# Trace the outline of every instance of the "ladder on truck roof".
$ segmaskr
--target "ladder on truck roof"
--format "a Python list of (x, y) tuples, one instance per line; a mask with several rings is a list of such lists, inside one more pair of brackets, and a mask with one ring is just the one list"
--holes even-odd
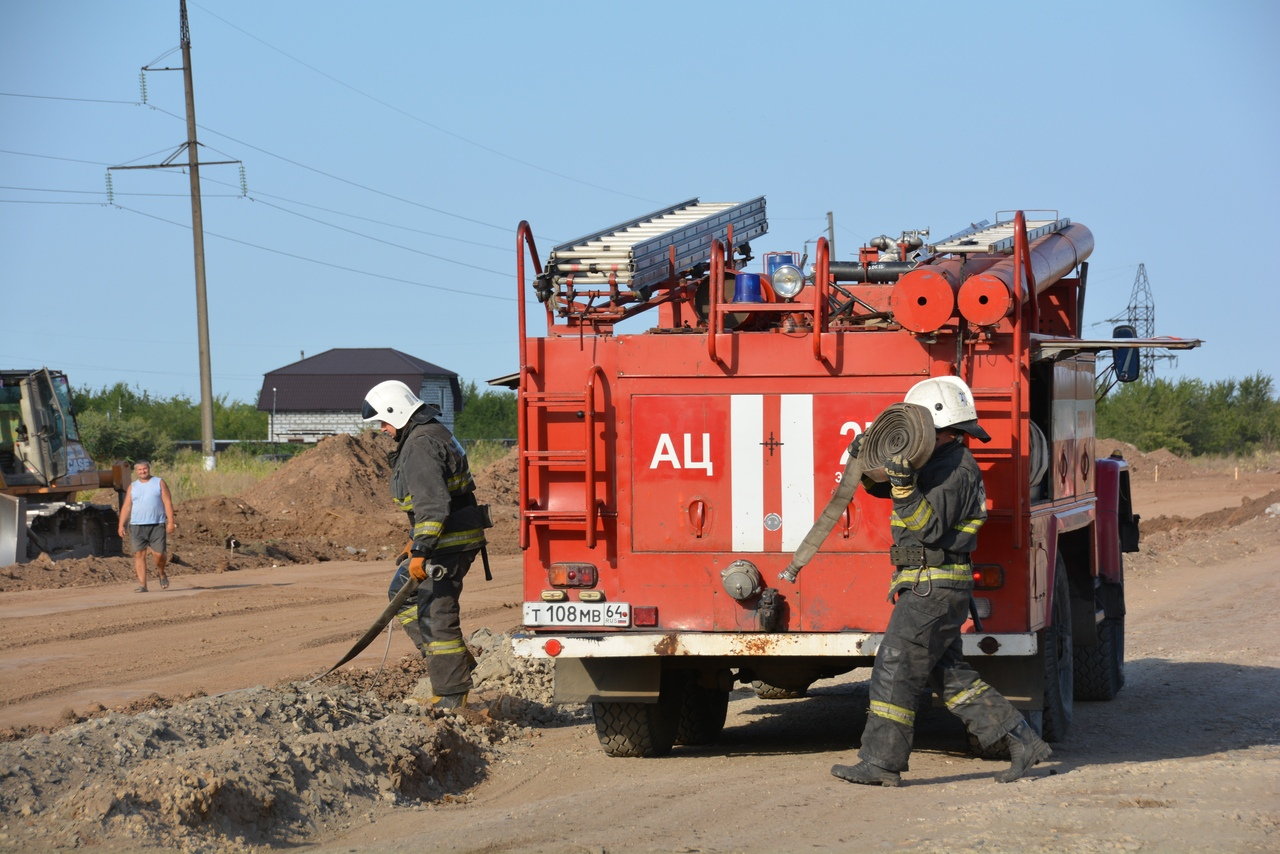
[[(934, 255), (959, 254), (1009, 254), (1013, 251), (1015, 235), (1014, 220), (997, 221), (993, 226), (984, 221), (932, 245)], [(1053, 219), (1026, 220), (1028, 242), (1064, 229), (1071, 224), (1071, 219), (1057, 217)]]
[(764, 196), (742, 203), (704, 203), (694, 198), (555, 247), (548, 256), (547, 272), (557, 286), (609, 287), (612, 292), (624, 288), (646, 299), (651, 287), (670, 277), (671, 250), (674, 246), (675, 272), (681, 272), (709, 259), (712, 239), (725, 240), (731, 227), (735, 246), (767, 233), (766, 206)]

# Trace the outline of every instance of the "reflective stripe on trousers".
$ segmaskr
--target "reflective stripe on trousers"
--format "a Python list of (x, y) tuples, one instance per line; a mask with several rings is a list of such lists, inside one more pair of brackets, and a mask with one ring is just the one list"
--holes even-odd
[(984, 748), (994, 743), (1022, 719), (1020, 713), (977, 675), (961, 655), (960, 630), (968, 616), (970, 589), (934, 587), (926, 597), (906, 591), (899, 596), (878, 650), (870, 684), (870, 711), (862, 737), (859, 757), (887, 770), (906, 771), (913, 742), (915, 711), (918, 701), (927, 684), (940, 696), (951, 712), (957, 715)]
[[(463, 693), (472, 689), (471, 672), (475, 663), (462, 638), (459, 601), (463, 586), (463, 579), (478, 552), (471, 551), (432, 556), (431, 561), (451, 571), (451, 576), (435, 581), (429, 579), (420, 584), (416, 594), (397, 615), (401, 624), (427, 659), (427, 667), (433, 692), (438, 695)], [(399, 568), (387, 593), (391, 599), (409, 578), (406, 563)]]

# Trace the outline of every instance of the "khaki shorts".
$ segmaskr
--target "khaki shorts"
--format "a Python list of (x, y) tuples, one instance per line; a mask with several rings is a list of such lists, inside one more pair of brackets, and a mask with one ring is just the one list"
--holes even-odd
[(133, 552), (137, 553), (148, 547), (156, 554), (165, 554), (167, 544), (165, 523), (145, 525), (130, 525), (130, 539)]

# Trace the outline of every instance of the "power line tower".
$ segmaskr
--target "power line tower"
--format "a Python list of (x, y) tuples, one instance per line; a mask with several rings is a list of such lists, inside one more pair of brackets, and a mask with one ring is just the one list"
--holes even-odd
[[(1155, 338), (1155, 303), (1146, 271), (1144, 263), (1139, 263), (1132, 291), (1124, 316), (1109, 318), (1108, 323), (1126, 323), (1134, 327), (1137, 338)], [(1166, 361), (1176, 365), (1176, 356), (1168, 353), (1156, 353), (1153, 348), (1143, 348), (1140, 353), (1142, 375), (1149, 375), (1153, 372), (1157, 361)]]

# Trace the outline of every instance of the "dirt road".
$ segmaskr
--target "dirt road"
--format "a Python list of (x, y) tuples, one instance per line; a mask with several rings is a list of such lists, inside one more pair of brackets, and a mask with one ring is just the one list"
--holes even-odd
[[(348, 801), (345, 813), (325, 801), (315, 808), (338, 816), (331, 824), (303, 825), (289, 838), (328, 851), (740, 851), (893, 849), (923, 851), (1280, 851), (1280, 632), (1280, 517), (1265, 513), (1241, 524), (1198, 527), (1193, 523), (1161, 525), (1129, 564), (1126, 687), (1114, 703), (1078, 703), (1074, 729), (1030, 780), (1000, 787), (990, 776), (1003, 765), (968, 757), (962, 734), (944, 714), (925, 722), (903, 789), (857, 788), (828, 776), (829, 766), (852, 759), (865, 712), (865, 671), (818, 683), (806, 700), (766, 702), (743, 690), (734, 693), (723, 741), (713, 747), (683, 748), (660, 760), (619, 760), (602, 756), (590, 721), (500, 728), (473, 716), (468, 733), (490, 726), (494, 744), (468, 754), (439, 721), (426, 728), (460, 756), (472, 757), (480, 776), (428, 801), (396, 797)], [(0, 727), (52, 727), (103, 706), (147, 708), (150, 694), (172, 699), (310, 678), (342, 654), (384, 604), (388, 562), (351, 561), (175, 577), (171, 589), (136, 595), (128, 583), (0, 595)], [(69, 767), (39, 776), (0, 814), (0, 850), (47, 850), (78, 838), (107, 850), (143, 850), (158, 840), (142, 831), (85, 836), (83, 811), (38, 810), (42, 789), (79, 779)], [(1199, 514), (1275, 490), (1275, 473), (1255, 479), (1202, 475), (1174, 482), (1167, 466), (1160, 481), (1135, 481), (1135, 502), (1145, 515)], [(517, 558), (499, 558), (491, 584), (473, 575), (465, 598), (464, 631), (510, 629), (520, 620)], [(15, 741), (0, 768), (0, 788), (16, 780), (22, 761), (40, 764), (62, 734)], [(261, 835), (248, 820), (238, 841), (229, 810), (214, 837), (185, 837), (186, 850), (250, 848)], [(164, 772), (143, 762), (137, 773), (167, 791), (198, 764), (188, 758)], [(222, 748), (247, 757), (265, 740), (246, 728), (230, 728)], [(89, 723), (67, 728), (67, 750), (90, 743)], [(355, 662), (376, 669), (386, 647), (380, 639)], [(399, 632), (392, 636), (389, 666), (411, 649)], [(92, 767), (112, 786), (109, 770), (120, 755)], [(246, 758), (236, 774), (254, 771)], [(110, 726), (131, 726), (118, 715)]]

